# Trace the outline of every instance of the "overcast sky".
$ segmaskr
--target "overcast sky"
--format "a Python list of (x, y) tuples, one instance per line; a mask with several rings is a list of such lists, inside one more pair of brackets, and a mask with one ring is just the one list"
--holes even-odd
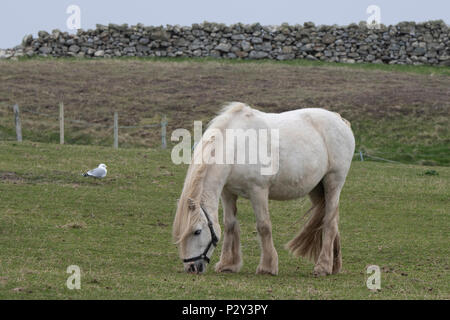
[(450, 25), (450, 0), (315, 0), (171, 0), (129, 0), (125, 1), (97, 0), (27, 0), (1, 0), (0, 7), (0, 48), (9, 48), (21, 43), (22, 38), (26, 34), (36, 35), (39, 30), (50, 31), (54, 29), (69, 31), (66, 22), (69, 17), (65, 10), (71, 5), (78, 5), (81, 11), (81, 29), (95, 28), (95, 24), (122, 23), (135, 24), (140, 22), (146, 25), (163, 25), (170, 24), (189, 25), (206, 21), (230, 24), (238, 22), (249, 23), (259, 22), (264, 25), (276, 25), (286, 22), (293, 24), (302, 24), (307, 21), (312, 21), (318, 24), (335, 24), (344, 25), (354, 22), (366, 21), (370, 14), (365, 13), (368, 5), (376, 5), (380, 7), (381, 13), (381, 23), (388, 25), (403, 21), (413, 21), (420, 22), (441, 19)]

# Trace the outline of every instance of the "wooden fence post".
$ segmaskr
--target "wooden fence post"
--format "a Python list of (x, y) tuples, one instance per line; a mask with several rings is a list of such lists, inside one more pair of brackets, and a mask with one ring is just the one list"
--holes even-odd
[(118, 113), (116, 112), (114, 112), (114, 148), (117, 149), (118, 149)]
[(19, 111), (19, 107), (16, 103), (13, 108), (15, 117), (15, 123), (17, 140), (18, 142), (22, 142), (22, 134), (20, 116)]
[(167, 148), (166, 139), (166, 132), (167, 120), (166, 115), (163, 115), (161, 122), (161, 134), (162, 144), (162, 148), (165, 149)]
[(60, 111), (59, 115), (60, 131), (60, 144), (64, 144), (64, 104), (61, 102), (60, 101), (59, 107), (59, 111)]

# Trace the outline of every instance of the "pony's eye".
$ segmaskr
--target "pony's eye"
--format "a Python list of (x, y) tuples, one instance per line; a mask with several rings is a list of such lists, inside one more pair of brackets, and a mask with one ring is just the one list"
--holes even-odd
[(198, 231), (197, 229), (194, 233), (194, 235), (200, 235), (200, 234), (202, 230), (200, 228)]

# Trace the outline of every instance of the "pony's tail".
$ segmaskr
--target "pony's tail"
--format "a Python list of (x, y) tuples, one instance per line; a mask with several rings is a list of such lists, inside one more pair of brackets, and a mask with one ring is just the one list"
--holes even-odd
[(305, 214), (309, 214), (309, 218), (298, 235), (286, 244), (286, 248), (296, 257), (302, 256), (315, 262), (317, 262), (322, 246), (322, 231), (325, 212), (325, 198), (322, 190), (319, 201)]

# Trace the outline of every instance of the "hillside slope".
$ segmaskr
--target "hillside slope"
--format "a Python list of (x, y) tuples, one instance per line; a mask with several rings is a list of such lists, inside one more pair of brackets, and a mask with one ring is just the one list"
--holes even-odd
[[(130, 59), (74, 60), (33, 59), (21, 61), (0, 61), (0, 140), (14, 138), (12, 105), (17, 102), (22, 109), (23, 135), (26, 140), (46, 142), (58, 142), (58, 103), (63, 100), (65, 107), (65, 117), (77, 122), (66, 122), (66, 142), (73, 144), (92, 144), (108, 146), (112, 144), (113, 111), (118, 111), (120, 126), (146, 125), (160, 122), (162, 114), (166, 114), (169, 122), (168, 135), (176, 128), (192, 129), (194, 120), (202, 120), (206, 124), (227, 101), (242, 101), (269, 113), (308, 107), (320, 107), (335, 111), (351, 121), (357, 142), (357, 150), (365, 150), (368, 154), (407, 163), (450, 165), (450, 153), (448, 147), (450, 143), (450, 68), (363, 65), (345, 66), (303, 62), (280, 63), (216, 61), (188, 59), (182, 60), (136, 60)], [(120, 130), (120, 147), (155, 146), (160, 144), (159, 128), (125, 128)]]

